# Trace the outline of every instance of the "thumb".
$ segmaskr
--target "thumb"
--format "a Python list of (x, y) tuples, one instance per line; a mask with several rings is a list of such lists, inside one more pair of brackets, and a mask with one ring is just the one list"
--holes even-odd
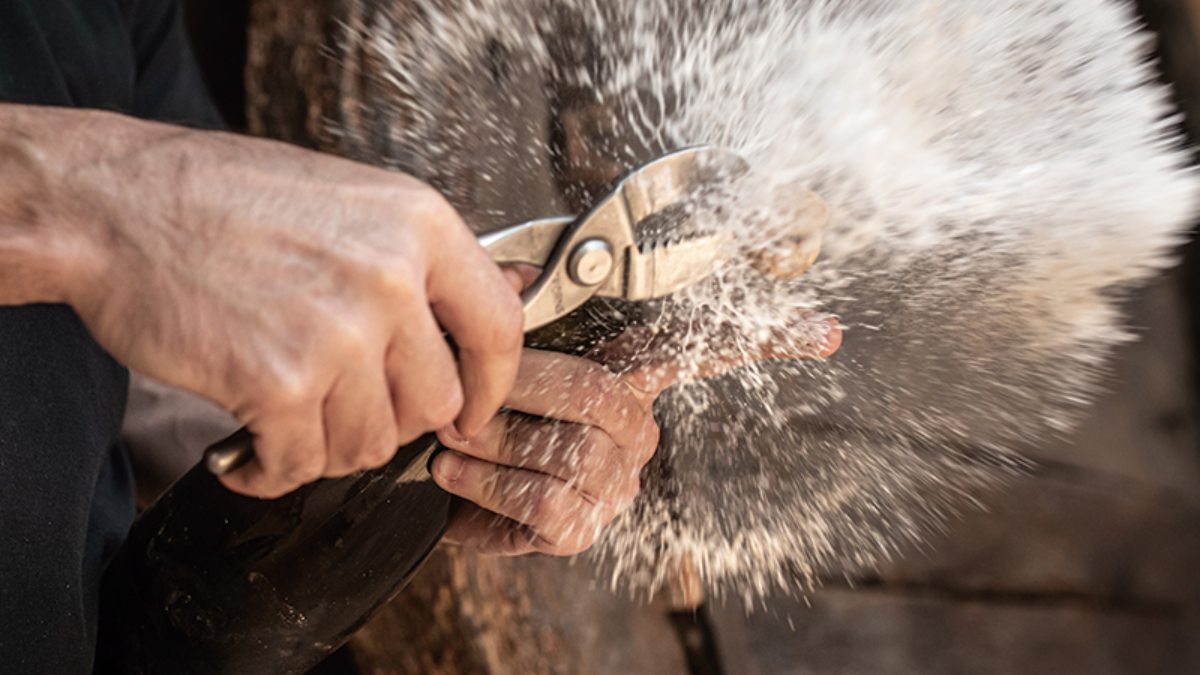
[(501, 270), (504, 276), (515, 292), (520, 293), (527, 289), (535, 283), (542, 273), (542, 268), (532, 265), (524, 263), (514, 263), (502, 266)]

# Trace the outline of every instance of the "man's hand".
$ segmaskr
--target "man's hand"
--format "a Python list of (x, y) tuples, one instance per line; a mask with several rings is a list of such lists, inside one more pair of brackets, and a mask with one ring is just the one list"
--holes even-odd
[[(680, 382), (717, 377), (751, 362), (767, 359), (826, 358), (841, 346), (841, 331), (835, 319), (801, 316), (794, 330), (778, 330), (752, 341), (742, 337), (737, 350), (688, 343), (689, 329), (655, 332), (634, 328), (591, 354), (597, 361), (548, 352), (526, 349), (506, 411), (491, 420), (479, 435), (467, 441), (444, 432), (438, 437), (448, 449), (433, 460), (432, 474), (442, 488), (471, 502), (459, 513), (445, 536), (446, 542), (468, 546), (488, 554), (515, 555), (537, 552), (555, 555), (574, 555), (592, 546), (602, 529), (635, 499), (640, 486), (639, 475), (658, 445), (659, 431), (653, 417), (653, 403), (662, 392)], [(710, 330), (707, 334), (732, 338), (737, 328), (725, 327), (725, 332)]]
[(446, 541), (471, 546), (489, 554), (516, 555), (534, 552), (570, 556), (591, 547), (601, 529), (637, 497), (640, 471), (656, 450), (660, 433), (651, 412), (653, 400), (598, 363), (581, 358), (536, 350), (525, 350), (516, 384), (506, 404), (511, 411), (495, 416), (478, 436), (466, 441), (445, 432), (439, 434), (442, 444), (451, 449), (436, 456), (432, 468), (435, 481), (444, 489), (473, 503), (462, 510), (445, 536)]
[[(256, 461), (221, 479), (235, 491), (272, 498), (323, 476), (336, 477), (387, 463), (399, 446), (426, 432), (451, 426), (468, 438), (480, 432), (510, 392), (521, 352), (523, 315), (519, 297), (452, 208), (433, 188), (411, 177), (267, 141), (135, 121), (112, 114), (0, 105), (0, 268), (0, 303), (65, 302), (74, 308), (103, 347), (127, 366), (168, 384), (202, 395), (229, 410), (255, 434)], [(457, 361), (442, 333), (446, 331), (457, 345)]]

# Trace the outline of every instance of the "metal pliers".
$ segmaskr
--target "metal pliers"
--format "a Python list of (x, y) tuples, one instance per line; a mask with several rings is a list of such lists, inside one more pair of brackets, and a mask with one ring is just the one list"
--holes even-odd
[[(542, 268), (542, 273), (523, 296), (526, 333), (566, 316), (594, 297), (640, 301), (663, 297), (707, 278), (733, 253), (734, 241), (727, 229), (698, 230), (694, 225), (706, 213), (705, 196), (749, 172), (746, 163), (735, 153), (710, 146), (698, 146), (667, 153), (631, 171), (583, 216), (549, 217), (526, 222), (480, 237), (480, 243), (498, 264), (526, 263)], [(252, 437), (245, 429), (207, 449), (204, 462), (211, 472), (219, 476), (237, 469), (253, 458)]]
[[(706, 278), (729, 256), (733, 241), (727, 230), (713, 230), (702, 234), (681, 226), (680, 221), (696, 218), (699, 198), (713, 187), (747, 173), (746, 163), (733, 152), (708, 146), (696, 146), (663, 155), (630, 172), (585, 215), (553, 217), (527, 222), (480, 237), (480, 242), (498, 264), (526, 263), (542, 267), (543, 273), (524, 295), (526, 333), (567, 315), (595, 296), (639, 301), (666, 296)], [(648, 224), (660, 231), (647, 234), (638, 230)], [(670, 215), (670, 222), (652, 222)]]

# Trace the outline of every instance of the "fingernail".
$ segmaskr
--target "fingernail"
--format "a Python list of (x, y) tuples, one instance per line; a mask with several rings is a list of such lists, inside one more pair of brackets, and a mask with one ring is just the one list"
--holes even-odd
[(438, 432), (439, 438), (443, 444), (449, 447), (456, 448), (466, 445), (469, 441), (462, 433), (458, 431), (457, 426), (452, 424), (443, 428)]
[(461, 476), (465, 467), (465, 461), (456, 452), (448, 451), (439, 454), (434, 460), (433, 466), (435, 475), (443, 482), (448, 483), (455, 483)]
[(823, 357), (829, 357), (836, 353), (841, 347), (843, 339), (843, 330), (837, 319), (832, 317), (824, 320), (829, 327), (823, 336), (820, 342), (820, 355)]

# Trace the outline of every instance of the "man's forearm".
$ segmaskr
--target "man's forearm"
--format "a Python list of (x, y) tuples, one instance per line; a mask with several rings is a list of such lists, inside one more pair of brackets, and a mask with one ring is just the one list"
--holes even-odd
[[(477, 434), (499, 408), (516, 375), (521, 351), (523, 318), (520, 297), (459, 216), (435, 189), (412, 177), (275, 142), (143, 121), (118, 114), (0, 104), (0, 304), (63, 302), (72, 307), (101, 347), (129, 368), (217, 403), (255, 433), (256, 460), (243, 470), (221, 478), (229, 487), (258, 496), (277, 496), (321, 476), (339, 476), (387, 462), (402, 443), (453, 423), (463, 435)], [(457, 361), (442, 333), (449, 332), (458, 348)]]
[[(150, 249), (174, 246), (175, 234), (169, 221), (187, 187), (186, 177), (189, 152), (186, 141), (202, 132), (175, 126), (143, 121), (109, 112), (0, 103), (0, 304), (22, 304), (38, 302), (72, 302), (75, 292), (91, 293), (94, 280), (103, 279), (116, 247)], [(232, 138), (224, 134), (208, 134), (210, 147), (223, 144), (217, 138)]]
[(85, 206), (87, 199), (66, 189), (66, 176), (73, 166), (95, 161), (98, 149), (93, 140), (104, 136), (104, 130), (95, 127), (112, 126), (115, 115), (76, 110), (0, 104), (0, 304), (7, 305), (66, 301), (69, 288), (93, 261), (95, 250), (87, 238), (87, 233), (101, 234), (96, 222), (104, 219), (100, 204), (91, 209)]

